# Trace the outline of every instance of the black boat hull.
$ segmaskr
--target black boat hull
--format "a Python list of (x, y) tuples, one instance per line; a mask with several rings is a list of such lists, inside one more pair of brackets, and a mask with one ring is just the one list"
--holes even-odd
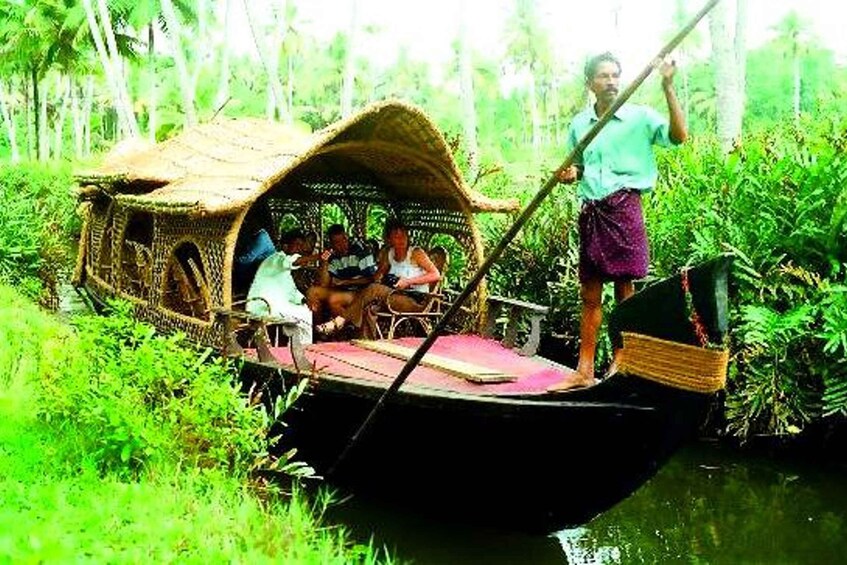
[[(401, 392), (390, 399), (362, 439), (328, 479), (330, 484), (349, 491), (410, 503), (420, 510), (512, 529), (547, 531), (583, 523), (625, 498), (651, 477), (680, 444), (697, 431), (713, 396), (682, 391), (632, 377), (617, 375), (590, 389), (569, 393), (566, 400), (531, 398), (503, 398), (433, 395)], [(321, 475), (331, 469), (346, 445), (374, 405), (382, 389), (330, 380), (320, 381), (285, 414), (281, 450), (296, 446), (299, 458), (312, 464)], [(294, 375), (284, 375), (284, 379), (293, 384)], [(264, 378), (249, 370), (253, 378)]]

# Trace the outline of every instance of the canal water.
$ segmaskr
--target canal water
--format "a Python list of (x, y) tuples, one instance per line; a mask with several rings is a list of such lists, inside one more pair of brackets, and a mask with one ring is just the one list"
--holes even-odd
[(400, 561), (421, 564), (493, 564), (696, 563), (830, 564), (847, 563), (847, 467), (831, 464), (780, 460), (751, 454), (712, 443), (700, 442), (683, 449), (634, 495), (583, 526), (543, 536), (481, 529), (426, 517), (385, 504), (354, 497), (332, 508), (327, 517), (330, 523), (342, 523), (359, 543), (373, 543), (375, 547), (384, 547)]

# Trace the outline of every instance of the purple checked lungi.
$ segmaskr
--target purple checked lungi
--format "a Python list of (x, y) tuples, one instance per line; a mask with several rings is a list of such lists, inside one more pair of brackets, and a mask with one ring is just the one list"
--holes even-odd
[(594, 280), (609, 281), (626, 281), (645, 277), (648, 271), (649, 253), (641, 203), (641, 195), (637, 190), (621, 189), (602, 199), (585, 201), (579, 216), (580, 253), (579, 270), (580, 281)]

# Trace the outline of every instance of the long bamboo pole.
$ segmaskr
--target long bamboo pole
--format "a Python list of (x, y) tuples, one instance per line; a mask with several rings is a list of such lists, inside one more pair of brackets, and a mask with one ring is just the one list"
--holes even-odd
[[(327, 477), (333, 476), (363, 435), (367, 431), (387, 400), (399, 389), (433, 344), (494, 264), (544, 200), (558, 184), (557, 174), (553, 173), (508, 230), (436, 325), (406, 363), (392, 383), (380, 397), (374, 407), (350, 440), (334, 464), (327, 472)], [(632, 95), (653, 71), (714, 7), (721, 0), (710, 0), (657, 54), (635, 79), (615, 100), (590, 130), (579, 141), (557, 170), (563, 170), (571, 166), (578, 157), (605, 126), (615, 113)]]

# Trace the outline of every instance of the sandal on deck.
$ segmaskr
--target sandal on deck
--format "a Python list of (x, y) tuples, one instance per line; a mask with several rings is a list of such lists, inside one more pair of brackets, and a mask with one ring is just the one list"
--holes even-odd
[(319, 336), (327, 337), (336, 333), (346, 325), (346, 320), (341, 317), (336, 317), (329, 321), (315, 326), (315, 331)]

